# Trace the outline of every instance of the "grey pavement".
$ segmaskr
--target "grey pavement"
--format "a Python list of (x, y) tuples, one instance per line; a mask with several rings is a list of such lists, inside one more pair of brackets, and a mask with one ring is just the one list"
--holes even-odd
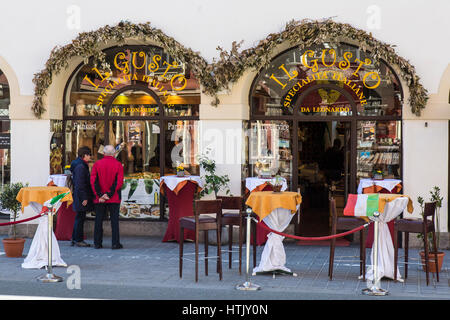
[[(176, 242), (161, 243), (161, 237), (151, 237), (122, 237), (121, 242), (125, 248), (118, 250), (111, 250), (111, 239), (105, 236), (102, 249), (71, 247), (69, 241), (58, 241), (62, 257), (69, 267), (53, 267), (54, 274), (63, 277), (65, 281), (58, 283), (40, 283), (35, 278), (46, 273), (46, 269), (22, 269), (21, 264), (24, 258), (9, 258), (0, 253), (0, 298), (7, 299), (30, 297), (46, 298), (141, 300), (284, 300), (450, 300), (450, 253), (447, 249), (439, 283), (432, 275), (430, 285), (426, 287), (425, 274), (420, 265), (410, 265), (408, 276), (404, 283), (382, 278), (380, 287), (388, 291), (389, 295), (380, 297), (363, 295), (361, 291), (367, 287), (366, 281), (358, 280), (359, 265), (357, 261), (340, 261), (336, 257), (333, 281), (327, 279), (329, 246), (299, 246), (293, 241), (284, 241), (287, 260), (286, 266), (296, 273), (296, 277), (289, 275), (263, 275), (249, 276), (249, 281), (262, 287), (260, 291), (240, 291), (235, 289), (236, 285), (242, 284), (246, 281), (245, 264), (245, 245), (241, 276), (238, 271), (238, 253), (233, 254), (232, 269), (228, 269), (228, 254), (223, 253), (223, 280), (219, 282), (215, 259), (209, 262), (209, 275), (205, 277), (203, 260), (199, 266), (199, 283), (194, 281), (194, 262), (186, 259), (184, 263), (183, 278), (179, 279), (178, 262), (179, 248)], [(360, 252), (356, 243), (348, 247), (336, 247), (336, 256), (355, 256)], [(194, 243), (186, 242), (185, 247), (185, 257), (193, 257)], [(410, 258), (418, 257), (418, 249), (410, 249)], [(27, 239), (24, 254), (28, 252), (32, 239)], [(214, 255), (216, 247), (210, 246), (209, 254)], [(258, 263), (263, 248), (258, 246)], [(399, 268), (403, 276), (403, 264)], [(368, 263), (370, 249), (367, 249)]]

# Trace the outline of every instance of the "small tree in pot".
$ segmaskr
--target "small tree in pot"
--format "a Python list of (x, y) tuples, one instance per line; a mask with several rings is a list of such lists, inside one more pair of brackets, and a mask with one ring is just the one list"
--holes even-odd
[[(430, 232), (428, 235), (428, 251), (431, 258), (429, 262), (429, 268), (428, 268), (431, 272), (435, 272), (435, 266), (434, 257), (436, 253), (438, 257), (438, 270), (440, 270), (442, 266), (443, 260), (445, 253), (439, 250), (440, 246), (440, 209), (442, 205), (443, 198), (440, 193), (440, 187), (434, 186), (430, 192), (430, 201), (436, 203), (435, 222), (436, 223), (435, 227), (436, 241), (437, 251), (435, 253), (433, 246), (432, 235)], [(417, 199), (420, 206), (423, 219), (426, 219), (423, 215), (424, 209), (424, 205), (425, 201), (420, 195)], [(422, 258), (422, 263), (424, 263), (424, 259), (425, 253), (421, 250), (420, 254)], [(423, 235), (418, 233), (417, 237), (423, 240)]]
[[(23, 183), (18, 182), (3, 186), (3, 190), (0, 194), (0, 202), (2, 207), (8, 210), (13, 217), (13, 221), (16, 222), (17, 217), (21, 208), (21, 204), (16, 198), (21, 188), (29, 186), (28, 184), (24, 185)], [(22, 255), (25, 239), (21, 238), (17, 238), (17, 233), (16, 224), (11, 225), (12, 238), (7, 239), (3, 239), (3, 243), (5, 251), (6, 256), (11, 257), (21, 257)]]

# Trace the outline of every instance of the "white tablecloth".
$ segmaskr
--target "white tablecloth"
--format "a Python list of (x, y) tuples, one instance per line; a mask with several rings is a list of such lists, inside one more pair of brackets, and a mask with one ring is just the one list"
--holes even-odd
[(66, 187), (67, 185), (67, 175), (63, 174), (56, 174), (54, 175), (50, 175), (48, 179), (47, 184), (51, 181), (57, 186), (62, 187)]
[[(253, 276), (258, 272), (266, 272), (280, 270), (291, 273), (291, 270), (285, 266), (286, 262), (286, 256), (283, 244), (283, 241), (285, 237), (272, 232), (267, 235), (268, 239), (264, 247), (259, 265), (253, 269)], [(268, 227), (276, 231), (283, 232), (288, 227), (293, 215), (289, 209), (277, 208), (268, 215), (263, 220)]]
[[(250, 177), (246, 178), (246, 188), (251, 192), (257, 187), (264, 184), (268, 182), (273, 183), (271, 184), (275, 183), (275, 178), (271, 178), (267, 179), (256, 177)], [(287, 187), (287, 182), (285, 178), (281, 178), (282, 182), (282, 186), (281, 191), (283, 191), (287, 190), (288, 186)]]
[(165, 184), (169, 189), (173, 191), (180, 182), (184, 181), (189, 180), (197, 182), (199, 186), (203, 188), (203, 183), (200, 177), (201, 176), (193, 176), (193, 175), (181, 177), (177, 177), (176, 175), (171, 175), (173, 176), (164, 176), (160, 178), (160, 182), (164, 181)]
[[(39, 269), (43, 267), (48, 265), (48, 217), (49, 216), (45, 215), (39, 218), (39, 223), (36, 232), (34, 236), (28, 253), (22, 264), (22, 268), (31, 269), (35, 268)], [(67, 265), (61, 257), (58, 242), (52, 230), (52, 267), (57, 266), (67, 267)], [(42, 205), (36, 202), (30, 202), (30, 205), (36, 213), (41, 213)]]
[(362, 195), (364, 187), (365, 188), (370, 187), (374, 185), (376, 185), (386, 189), (391, 192), (395, 187), (398, 184), (402, 182), (401, 180), (393, 179), (374, 180), (372, 179), (360, 179), (360, 182), (358, 186), (357, 193)]
[[(383, 213), (381, 213), (378, 219), (379, 223), (378, 250), (378, 259), (377, 270), (378, 278), (386, 277), (394, 279), (394, 248), (393, 243), (387, 223), (401, 214), (406, 208), (408, 204), (408, 197), (400, 197), (386, 203), (385, 208)], [(374, 278), (373, 272), (374, 252), (374, 246), (372, 246), (371, 257), (371, 264), (368, 268), (366, 274), (366, 280), (371, 282)], [(397, 266), (397, 279), (402, 281), (400, 272)], [(372, 221), (376, 219), (371, 217)]]

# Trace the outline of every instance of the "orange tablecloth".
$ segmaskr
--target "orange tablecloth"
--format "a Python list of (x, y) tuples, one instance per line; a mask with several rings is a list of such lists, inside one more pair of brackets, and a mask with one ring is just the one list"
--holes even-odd
[(274, 209), (281, 208), (288, 209), (294, 214), (297, 210), (297, 206), (301, 203), (302, 199), (301, 195), (295, 192), (282, 192), (278, 193), (272, 192), (252, 192), (246, 202), (246, 204), (252, 208), (253, 212), (255, 212), (261, 220), (271, 213)]
[[(377, 193), (381, 192), (384, 188), (380, 186), (376, 185), (374, 185), (369, 187), (363, 188), (363, 193)], [(397, 184), (391, 192), (395, 194), (400, 192), (402, 188), (402, 186), (401, 184)]]
[[(180, 177), (180, 181), (172, 191), (177, 195), (182, 188), (185, 187), (188, 182), (191, 182), (197, 185), (197, 189), (196, 192), (200, 192), (202, 189), (202, 188), (198, 183), (197, 181), (188, 179), (189, 177), (190, 176), (186, 176), (184, 177)], [(164, 187), (166, 184), (162, 178), (160, 181), (160, 191), (163, 196), (164, 194)], [(172, 176), (175, 177), (175, 175)]]
[[(70, 189), (66, 187), (48, 186), (40, 186), (38, 187), (26, 187), (21, 189), (18, 194), (16, 198), (22, 205), (22, 212), (25, 210), (23, 209), (31, 203), (29, 202), (36, 202), (42, 205), (48, 200), (62, 193), (70, 192)], [(63, 202), (67, 201), (67, 205), (70, 205), (73, 201), (72, 194), (70, 193), (62, 199), (62, 203)]]

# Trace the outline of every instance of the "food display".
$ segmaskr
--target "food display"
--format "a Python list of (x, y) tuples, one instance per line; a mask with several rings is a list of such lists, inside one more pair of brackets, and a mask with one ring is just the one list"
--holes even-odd
[(120, 218), (150, 218), (159, 219), (159, 199), (160, 195), (159, 191), (160, 189), (159, 174), (144, 172), (146, 173), (139, 173), (128, 175), (124, 178), (124, 183), (121, 190), (122, 200), (120, 210)]

